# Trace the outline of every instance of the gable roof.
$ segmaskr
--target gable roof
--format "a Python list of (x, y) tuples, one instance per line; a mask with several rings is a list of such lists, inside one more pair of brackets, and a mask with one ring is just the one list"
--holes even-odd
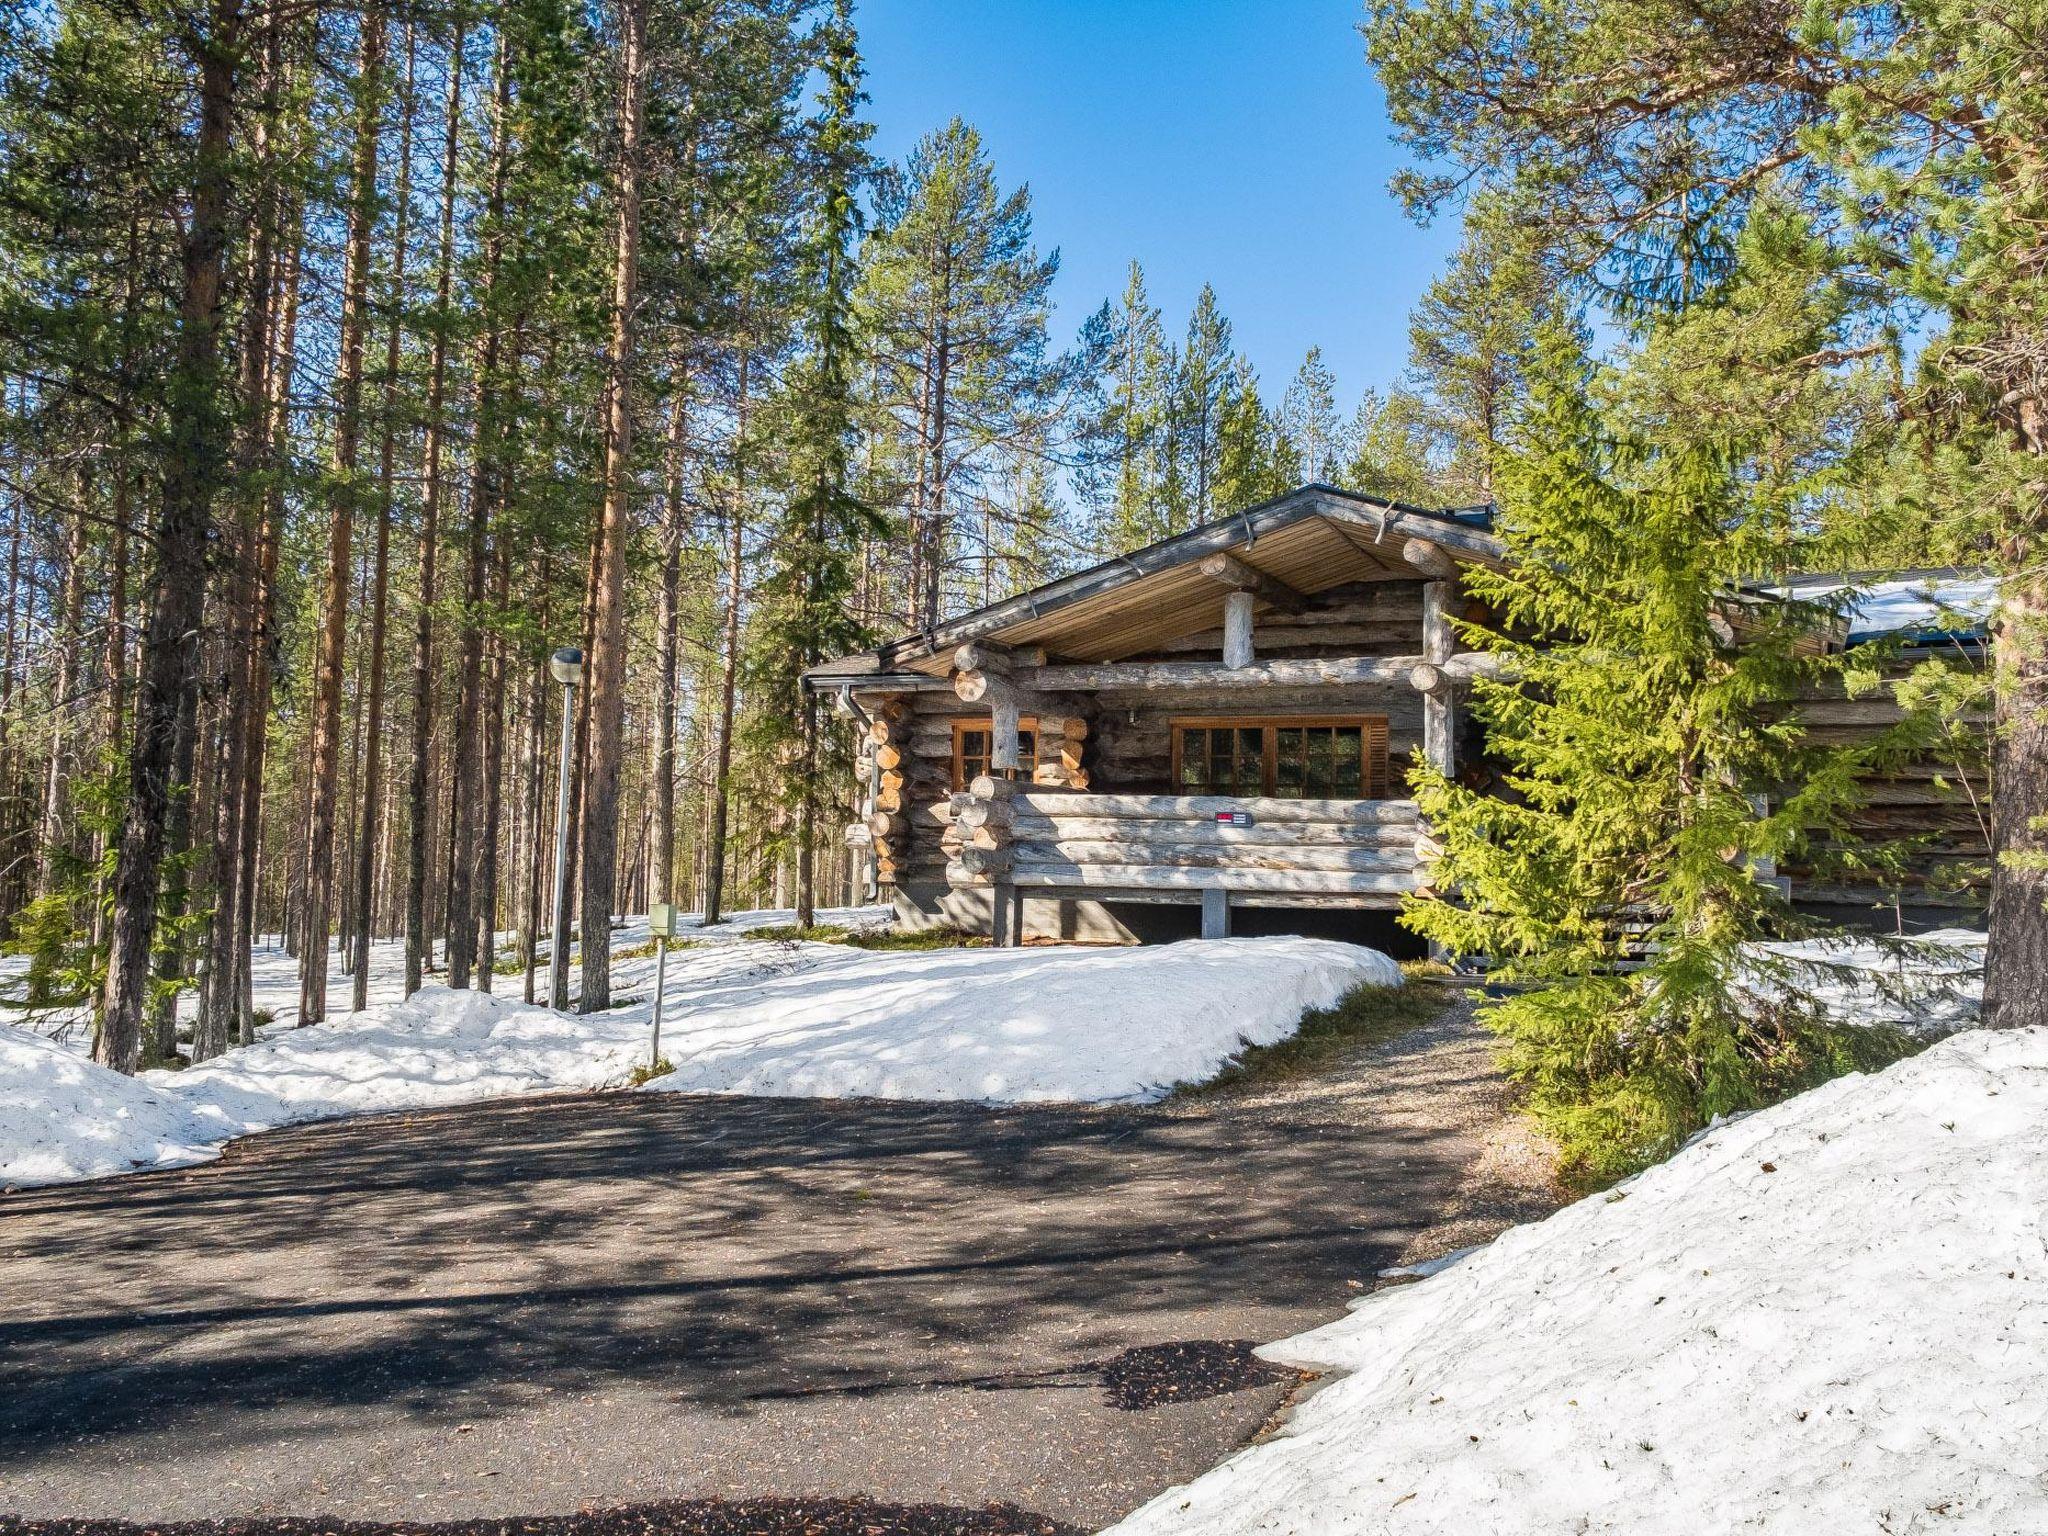
[(1490, 532), (1490, 508), (1434, 510), (1312, 483), (1269, 501), (865, 651), (822, 664), (804, 674), (813, 688), (879, 684), (890, 676), (943, 676), (954, 648), (971, 639), (1042, 648), (1055, 657), (1090, 662), (1119, 660), (1186, 633), (1220, 625), (1224, 587), (1199, 572), (1200, 561), (1224, 553), (1304, 596), (1357, 581), (1419, 579), (1401, 552), (1408, 539), (1419, 539), (1459, 562), (1498, 565), (1505, 559), (1501, 542)]

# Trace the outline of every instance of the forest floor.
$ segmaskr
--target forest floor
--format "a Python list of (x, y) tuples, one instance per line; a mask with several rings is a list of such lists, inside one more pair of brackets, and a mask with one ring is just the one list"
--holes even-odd
[[(1151, 1105), (1017, 1107), (638, 1094), (552, 1096), (292, 1128), (237, 1141), (218, 1164), (0, 1197), (0, 1514), (151, 1521), (289, 1515), (404, 1523), (613, 1510), (556, 1528), (722, 1531), (735, 1505), (670, 1505), (639, 1518), (620, 1509), (659, 1501), (853, 1496), (951, 1507), (900, 1522), (902, 1530), (1096, 1528), (1209, 1467), (1267, 1427), (1304, 1380), (1251, 1358), (1249, 1345), (1330, 1320), (1389, 1268), (1459, 1247), (1555, 1207), (1545, 1156), (1510, 1110), (1483, 1035), (1459, 998), (1415, 1028)], [(813, 1505), (804, 1530), (899, 1529), (872, 1504)], [(973, 1514), (995, 1500), (1035, 1513), (1038, 1525)]]

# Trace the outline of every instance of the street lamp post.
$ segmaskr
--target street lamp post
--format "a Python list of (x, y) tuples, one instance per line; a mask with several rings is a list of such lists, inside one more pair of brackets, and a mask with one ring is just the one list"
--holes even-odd
[(549, 1006), (558, 1009), (568, 1008), (566, 957), (569, 946), (568, 887), (568, 846), (575, 691), (581, 680), (583, 656), (579, 648), (565, 647), (556, 650), (549, 659), (549, 673), (563, 687), (563, 713), (561, 731), (554, 883), (553, 923), (549, 968)]

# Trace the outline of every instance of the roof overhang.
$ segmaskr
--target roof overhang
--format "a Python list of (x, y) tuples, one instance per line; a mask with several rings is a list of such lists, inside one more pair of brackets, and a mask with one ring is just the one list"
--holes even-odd
[(946, 674), (955, 647), (980, 639), (1015, 648), (1038, 648), (1061, 660), (1111, 662), (1220, 623), (1224, 593), (1233, 584), (1213, 569), (1232, 571), (1239, 585), (1262, 578), (1254, 595), (1270, 606), (1280, 593), (1308, 595), (1358, 581), (1409, 580), (1443, 575), (1458, 565), (1501, 566), (1504, 546), (1487, 528), (1457, 515), (1313, 485), (877, 647), (809, 669), (804, 678), (815, 691), (905, 689)]

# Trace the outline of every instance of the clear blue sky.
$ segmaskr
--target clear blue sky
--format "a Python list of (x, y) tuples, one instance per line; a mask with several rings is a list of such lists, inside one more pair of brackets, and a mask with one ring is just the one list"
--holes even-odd
[(981, 130), (1003, 185), (1031, 184), (1039, 244), (1062, 251), (1056, 323), (1062, 342), (1101, 299), (1120, 293), (1127, 262), (1138, 258), (1175, 337), (1203, 280), (1210, 282), (1274, 402), (1310, 345), (1321, 344), (1347, 408), (1366, 385), (1391, 383), (1405, 363), (1407, 310), (1455, 245), (1455, 228), (1413, 226), (1385, 190), (1401, 161), (1357, 30), (1358, 0), (858, 0), (877, 153), (899, 159), (920, 136), (957, 114)]

